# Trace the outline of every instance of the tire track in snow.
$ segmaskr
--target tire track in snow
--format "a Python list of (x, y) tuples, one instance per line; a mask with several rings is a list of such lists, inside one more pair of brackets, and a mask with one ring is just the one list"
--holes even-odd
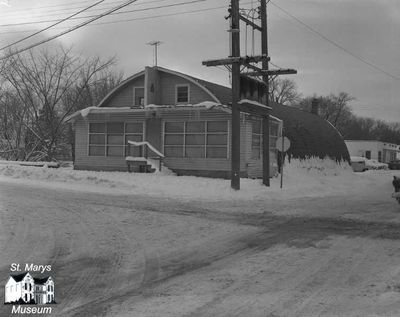
[[(66, 260), (61, 260), (56, 266), (58, 269), (57, 273), (59, 280), (58, 286), (59, 302), (57, 306), (58, 310), (61, 316), (70, 309), (81, 304), (82, 299), (86, 299), (85, 292), (89, 289), (89, 285), (93, 282), (97, 275), (96, 260), (91, 254), (87, 254), (84, 259)], [(64, 218), (69, 218), (70, 221), (74, 220), (74, 223), (68, 223), (65, 229), (64, 225), (64, 235), (70, 234), (68, 228), (73, 225), (75, 233), (79, 231), (80, 235), (84, 232), (88, 233), (88, 229), (90, 229), (84, 216), (79, 211), (75, 210), (75, 206), (67, 203), (66, 205), (64, 200), (63, 204), (59, 204), (61, 209), (65, 211)], [(57, 241), (60, 245), (64, 244), (65, 235), (63, 238), (59, 233)], [(79, 269), (72, 270), (74, 263)], [(77, 240), (78, 237), (74, 237), (70, 240)], [(90, 241), (87, 238), (86, 241)], [(70, 269), (69, 266), (73, 266)], [(62, 287), (60, 292), (61, 285)]]
[[(101, 233), (103, 240), (97, 241), (100, 244), (109, 243), (113, 244), (111, 248), (107, 247), (112, 253), (102, 254), (101, 247), (93, 258), (84, 265), (86, 270), (94, 265), (95, 269), (90, 271), (90, 277), (82, 279), (80, 283), (75, 287), (80, 290), (75, 293), (74, 297), (86, 299), (73, 306), (69, 306), (64, 314), (70, 316), (86, 316), (94, 314), (100, 316), (106, 315), (111, 305), (103, 305), (108, 301), (122, 292), (132, 284), (139, 280), (138, 276), (129, 276), (121, 282), (121, 278), (127, 275), (125, 271), (130, 262), (125, 260), (125, 256), (129, 257), (129, 247), (136, 244), (136, 241), (132, 241), (120, 227), (121, 222), (110, 208), (99, 208), (98, 203), (93, 206), (86, 206), (87, 215), (95, 215), (98, 220), (104, 227)], [(85, 259), (76, 259), (80, 262), (85, 261)], [(105, 223), (100, 219), (106, 219)], [(98, 227), (97, 223), (94, 227)], [(90, 292), (90, 296), (86, 295)]]

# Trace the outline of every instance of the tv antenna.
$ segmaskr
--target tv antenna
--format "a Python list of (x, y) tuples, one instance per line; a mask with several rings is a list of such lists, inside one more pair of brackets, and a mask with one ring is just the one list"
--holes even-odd
[(158, 62), (158, 46), (162, 44), (162, 42), (160, 41), (152, 41), (148, 43), (147, 44), (154, 47), (154, 51), (153, 64), (155, 66), (157, 66)]

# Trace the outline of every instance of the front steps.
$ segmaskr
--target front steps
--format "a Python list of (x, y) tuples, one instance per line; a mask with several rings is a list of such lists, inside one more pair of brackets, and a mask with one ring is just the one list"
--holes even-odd
[(146, 158), (142, 157), (131, 157), (129, 156), (125, 158), (125, 160), (127, 164), (128, 172), (145, 173), (154, 173), (156, 170), (148, 161)]

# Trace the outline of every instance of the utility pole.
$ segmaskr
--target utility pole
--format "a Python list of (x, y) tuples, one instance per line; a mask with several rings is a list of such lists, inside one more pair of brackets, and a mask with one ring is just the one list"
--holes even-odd
[[(270, 132), (269, 115), (262, 118), (263, 148), (263, 185), (270, 187), (270, 142), (269, 138)], [(267, 20), (267, 5), (265, 0), (261, 0), (260, 6), (261, 24), (261, 48), (262, 54), (268, 56), (268, 43)], [(266, 86), (267, 95), (266, 98), (266, 106), (269, 107), (269, 81), (268, 74), (269, 66), (268, 60), (262, 61), (262, 66), (263, 74), (262, 79)]]
[(153, 62), (154, 66), (157, 66), (158, 64), (158, 46), (162, 44), (162, 42), (160, 41), (152, 41), (148, 43), (147, 44), (154, 47), (154, 53)]
[[(275, 76), (283, 74), (295, 74), (296, 70), (288, 69), (269, 70), (268, 42), (267, 25), (267, 3), (270, 0), (260, 0), (260, 5), (259, 9), (261, 26), (240, 13), (239, 4), (239, 0), (231, 0), (230, 11), (230, 34), (231, 55), (227, 58), (207, 61), (203, 61), (203, 65), (210, 66), (218, 66), (222, 65), (230, 69), (232, 74), (232, 93), (231, 146), (231, 187), (236, 190), (240, 190), (240, 112), (262, 117), (262, 133), (263, 185), (270, 186), (270, 149), (269, 135), (270, 137), (269, 113), (271, 109), (269, 101), (269, 84), (270, 76)], [(255, 30), (261, 32), (261, 55), (240, 57), (240, 20)], [(257, 95), (254, 97), (254, 87), (257, 87)], [(248, 70), (243, 73), (240, 68)], [(257, 66), (261, 61), (261, 68)], [(252, 88), (246, 87), (247, 85), (252, 86)]]
[[(231, 187), (236, 190), (240, 190), (240, 112), (238, 103), (240, 99), (240, 61), (238, 59), (232, 63), (232, 101), (231, 140)], [(231, 38), (231, 57), (236, 58), (240, 57), (240, 31), (239, 4), (239, 0), (231, 0), (231, 26), (230, 30)]]

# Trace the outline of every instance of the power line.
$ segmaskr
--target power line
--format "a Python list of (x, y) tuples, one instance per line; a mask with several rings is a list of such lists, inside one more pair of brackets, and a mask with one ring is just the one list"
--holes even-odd
[[(189, 14), (194, 13), (198, 13), (216, 10), (222, 9), (226, 9), (228, 5), (222, 5), (224, 6), (220, 6), (200, 9), (184, 11), (180, 12), (165, 14), (155, 15), (122, 20), (120, 19), (116, 21), (103, 22), (97, 23), (93, 23), (87, 26), (94, 26), (110, 24), (129, 22), (133, 21), (144, 20), (153, 19), (172, 16), (176, 16)], [(31, 32), (28, 30), (18, 30), (14, 31), (0, 32), (0, 35), (4, 35), (20, 33), (24, 33)], [(68, 27), (59, 27), (57, 28), (52, 28), (55, 29), (64, 29)], [(246, 2), (243, 4), (248, 4), (251, 2)]]
[(82, 27), (92, 22), (110, 14), (137, 1), (138, 0), (129, 0), (123, 4), (115, 7), (113, 9), (109, 10), (106, 12), (88, 20), (71, 28), (56, 35), (48, 38), (37, 43), (31, 45), (22, 49), (18, 50), (0, 58), (0, 60), (3, 60), (30, 49), (45, 43), (62, 36), (73, 31)]
[[(200, 9), (174, 13), (168, 14), (150, 16), (146, 17), (142, 17), (131, 19), (122, 20), (105, 22), (101, 23), (96, 23), (88, 24), (87, 22), (87, 26), (96, 26), (101, 25), (118, 23), (135, 21), (140, 20), (144, 20), (158, 18), (174, 16), (183, 15), (194, 13), (197, 13), (209, 11), (222, 9), (226, 9), (226, 5), (222, 6)], [(59, 37), (70, 32), (66, 31), (68, 32), (62, 32), (62, 34), (51, 38), (33, 45), (17, 52), (14, 53), (16, 54), (22, 52), (39, 45), (49, 41), (57, 37)], [(15, 54), (13, 54), (2, 58), (0, 58), (0, 60), (10, 57)], [(251, 2), (246, 2), (242, 4), (248, 4)], [(8, 34), (5, 32), (1, 33), (0, 34)], [(58, 29), (63, 29), (61, 28), (55, 28)], [(18, 33), (16, 32), (11, 32), (14, 33)], [(28, 31), (24, 31), (22, 32), (26, 32)]]
[[(72, 5), (77, 4), (81, 4), (81, 5), (85, 3), (89, 3), (92, 1), (90, 0), (86, 0), (88, 1), (71, 2), (67, 4), (62, 4), (46, 6), (36, 7), (34, 9), (41, 9), (48, 8), (61, 7), (61, 8)], [(15, 12), (31, 11), (32, 9), (21, 9), (19, 10), (15, 10)], [(123, 1), (118, 1), (121, 2)]]
[[(82, 3), (78, 3), (81, 5), (72, 7), (71, 6), (63, 7), (59, 9), (51, 10), (47, 10), (44, 12), (42, 12), (35, 14), (32, 13), (38, 8), (26, 9), (22, 11), (26, 11), (29, 10), (29, 18), (38, 18), (47, 17), (50, 15), (58, 15), (72, 13), (80, 9), (82, 9), (86, 6), (82, 6)], [(118, 1), (111, 3), (105, 3), (101, 8), (90, 10), (91, 12), (95, 11), (99, 11), (104, 9), (108, 9), (112, 7), (117, 4), (123, 3), (123, 1)], [(18, 11), (14, 11), (13, 14), (8, 14), (0, 15), (0, 18), (12, 18), (19, 17), (20, 15), (25, 13)], [(136, 6), (145, 5), (152, 3), (164, 2), (169, 0), (150, 0), (143, 3), (137, 3)], [(93, 2), (92, 1), (84, 1), (87, 2)]]
[(105, 1), (106, 0), (101, 0), (97, 2), (73, 14), (49, 26), (21, 39), (17, 41), (0, 48), (0, 51), (8, 48), (14, 45), (22, 42), (53, 27), (65, 21), (70, 19), (75, 16), (96, 6)]
[[(130, 19), (121, 20), (105, 22), (95, 23), (93, 23), (87, 26), (96, 26), (110, 24), (121, 23), (135, 21), (153, 19), (165, 17), (184, 15), (193, 13), (197, 13), (217, 10), (221, 9), (225, 9), (228, 7), (225, 5), (223, 6), (214, 7), (192, 10), (179, 12), (166, 14), (155, 15)], [(0, 32), (0, 35), (5, 35), (19, 33), (24, 33), (31, 32), (28, 30), (23, 31), (19, 30), (21, 31), (14, 31)], [(55, 29), (64, 29), (68, 27), (59, 27), (57, 28), (52, 28)]]
[(227, 8), (226, 4), (225, 6), (214, 7), (187, 11), (167, 14), (153, 15), (154, 16), (141, 17), (130, 19), (120, 20), (116, 21), (102, 22), (90, 25), (91, 26), (104, 25), (108, 24), (112, 24), (124, 22), (130, 22), (135, 21), (152, 19), (157, 18), (168, 17), (175, 16), (184, 15), (192, 13), (197, 13), (215, 10), (220, 9), (225, 9)]
[[(78, 6), (70, 6), (58, 9), (49, 10), (41, 11), (43, 10), (37, 11), (36, 12), (37, 8), (24, 9), (24, 10), (9, 12), (11, 13), (0, 14), (0, 18), (2, 19), (11, 18), (11, 19), (21, 17), (19, 16), (29, 14), (29, 18), (36, 18), (47, 17), (50, 15), (52, 16), (60, 14), (66, 14), (75, 12), (77, 10), (85, 8), (88, 5), (82, 5), (82, 3)], [(118, 3), (123, 3), (123, 1), (119, 1), (114, 4), (104, 4), (104, 6), (112, 7)], [(88, 2), (93, 3), (93, 0)], [(23, 12), (25, 11), (30, 11), (28, 12)]]
[[(110, 10), (103, 14), (96, 16), (93, 18), (69, 29), (56, 35), (39, 42), (31, 45), (20, 50), (15, 51), (8, 55), (0, 58), (0, 60), (10, 57), (14, 55), (30, 49), (45, 43), (62, 36), (75, 30), (87, 25), (92, 22), (101, 18), (107, 15), (109, 15), (123, 7), (124, 7), (138, 0), (131, 0), (126, 3), (122, 5), (116, 7)], [(170, 5), (168, 6), (173, 6), (193, 3), (205, 1), (207, 0), (193, 0), (193, 1), (175, 4), (174, 5)]]
[(326, 41), (350, 55), (354, 58), (382, 73), (383, 73), (392, 78), (396, 80), (400, 80), (400, 77), (397, 76), (390, 73), (369, 61), (355, 54), (339, 44), (329, 38), (320, 32), (316, 30), (295, 16), (272, 1), (270, 1), (271, 4), (283, 12), (287, 15), (295, 20), (302, 25), (307, 29), (321, 38)]
[[(136, 12), (140, 12), (157, 9), (172, 7), (201, 2), (208, 1), (206, 0), (192, 0), (192, 1), (176, 3), (160, 6), (151, 7), (140, 9), (116, 12), (109, 15), (117, 15), (131, 13)], [(33, 24), (50, 23), (59, 21), (55, 19), (54, 19), (52, 20), (45, 20), (29, 22), (16, 23), (8, 24), (4, 24), (0, 25), (0, 27), (18, 26), (25, 25)], [(92, 18), (97, 16), (95, 15), (93, 16), (76, 17), (69, 19), (72, 20), (79, 20), (87, 18)]]

